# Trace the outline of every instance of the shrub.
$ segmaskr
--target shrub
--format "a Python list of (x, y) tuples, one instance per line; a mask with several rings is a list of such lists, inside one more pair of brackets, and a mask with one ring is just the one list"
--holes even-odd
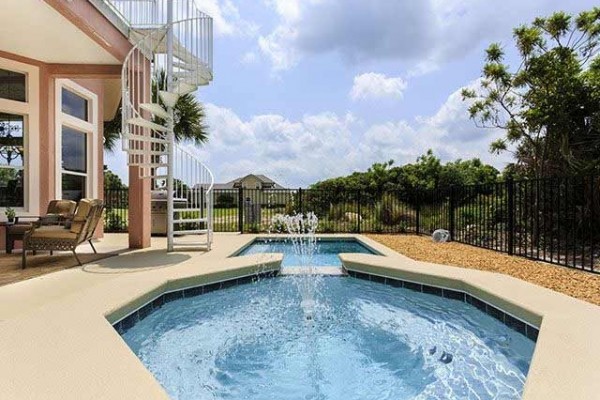
[(127, 220), (120, 215), (120, 213), (113, 211), (107, 211), (104, 216), (104, 224), (106, 232), (118, 232), (127, 231), (128, 227)]
[(329, 208), (329, 219), (336, 221), (342, 221), (346, 220), (346, 213), (351, 213), (358, 214), (357, 205), (353, 203), (339, 203), (335, 204), (331, 204)]
[(327, 220), (321, 220), (323, 221), (319, 221), (319, 223), (317, 231), (320, 233), (333, 233), (335, 232), (335, 228), (333, 223)]
[(385, 193), (382, 198), (381, 201), (376, 204), (375, 209), (375, 213), (376, 221), (384, 225), (393, 226), (403, 224), (407, 228), (409, 224), (414, 223), (416, 219), (415, 212), (406, 204), (400, 201), (390, 193)]
[(215, 208), (232, 208), (236, 206), (236, 200), (234, 194), (230, 193), (223, 193), (225, 194), (220, 194), (216, 196), (215, 204)]

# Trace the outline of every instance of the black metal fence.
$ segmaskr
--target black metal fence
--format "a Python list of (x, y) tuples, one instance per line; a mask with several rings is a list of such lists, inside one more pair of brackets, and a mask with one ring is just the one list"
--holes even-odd
[[(593, 272), (599, 272), (598, 262), (600, 238), (600, 181), (595, 177), (509, 181), (500, 183), (419, 190), (408, 193), (389, 191), (381, 192), (361, 190), (328, 191), (315, 189), (214, 189), (214, 228), (216, 232), (232, 232), (255, 233), (273, 231), (272, 220), (278, 214), (314, 212), (319, 218), (319, 233), (412, 233), (428, 235), (437, 229), (447, 229), (453, 241)], [(125, 231), (127, 221), (127, 192), (106, 190), (105, 195), (107, 206), (105, 225), (107, 231)]]
[(127, 232), (128, 228), (128, 219), (129, 197), (128, 189), (110, 189), (106, 188), (104, 192), (105, 209), (104, 214), (104, 228), (105, 232), (111, 232), (115, 233), (122, 232)]

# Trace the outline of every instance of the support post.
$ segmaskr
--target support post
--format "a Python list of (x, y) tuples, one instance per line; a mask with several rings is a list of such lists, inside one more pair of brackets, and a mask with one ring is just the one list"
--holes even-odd
[(240, 187), (238, 190), (238, 230), (240, 233), (244, 233), (243, 224), (243, 201), (244, 203), (243, 194), (243, 188)]
[(508, 228), (507, 237), (508, 255), (514, 255), (515, 233), (515, 215), (514, 182), (512, 178), (511, 178), (506, 181), (507, 200), (508, 216)]
[(357, 211), (358, 217), (357, 226), (357, 230), (360, 235), (361, 232), (361, 219), (362, 221), (361, 212), (361, 189), (358, 189), (357, 196)]
[[(168, 153), (167, 180), (167, 251), (173, 251), (174, 243), (174, 228), (173, 224), (174, 216), (174, 179), (173, 172), (174, 162), (173, 158), (174, 154), (174, 123), (173, 121), (174, 111), (172, 107), (168, 107), (167, 111), (171, 116), (167, 124)], [(167, 90), (172, 93), (173, 89), (173, 44), (174, 42), (172, 21), (173, 23), (173, 0), (168, 0), (167, 3)]]
[(454, 240), (455, 232), (455, 190), (453, 184), (451, 187), (450, 185), (449, 204), (449, 225), (450, 241)]
[(421, 198), (419, 189), (417, 189), (415, 193), (416, 205), (416, 234), (419, 235), (420, 233), (420, 204)]

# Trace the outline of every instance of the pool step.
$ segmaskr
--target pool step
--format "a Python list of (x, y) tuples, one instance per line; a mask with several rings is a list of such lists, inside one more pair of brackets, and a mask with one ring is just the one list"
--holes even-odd
[(345, 273), (341, 267), (327, 266), (316, 266), (311, 268), (307, 267), (282, 267), (280, 271), (280, 275), (303, 275), (310, 274), (315, 275), (338, 276), (345, 275)]

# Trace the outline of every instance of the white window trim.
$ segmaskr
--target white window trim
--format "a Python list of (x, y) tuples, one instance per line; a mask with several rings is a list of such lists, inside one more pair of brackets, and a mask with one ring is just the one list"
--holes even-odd
[[(94, 93), (69, 79), (56, 79), (55, 92), (55, 157), (56, 163), (55, 192), (57, 198), (62, 198), (62, 126), (64, 125), (85, 133), (87, 141), (86, 144), (87, 157), (86, 173), (79, 173), (71, 171), (64, 171), (65, 173), (82, 176), (86, 176), (86, 197), (93, 198), (98, 198), (98, 120), (98, 96)], [(62, 112), (62, 92), (63, 88), (73, 92), (88, 100), (88, 117), (91, 122), (82, 120)]]
[[(24, 207), (14, 207), (17, 213), (23, 215), (39, 215), (40, 189), (40, 165), (39, 161), (40, 149), (40, 122), (39, 113), (40, 109), (39, 96), (40, 88), (39, 67), (0, 57), (0, 68), (26, 74), (26, 102), (22, 102), (0, 98), (0, 112), (22, 115), (24, 119), (24, 134), (25, 162), (23, 166), (24, 172)], [(0, 207), (0, 219), (4, 219), (5, 207)]]

